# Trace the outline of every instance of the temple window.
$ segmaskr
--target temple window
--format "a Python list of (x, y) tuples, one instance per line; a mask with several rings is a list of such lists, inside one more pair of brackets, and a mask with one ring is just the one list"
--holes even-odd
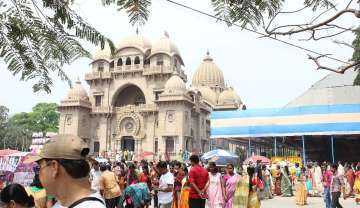
[(163, 65), (164, 61), (163, 63), (163, 55), (158, 55), (157, 58), (156, 65), (161, 66), (159, 65)]
[(122, 59), (120, 57), (117, 62), (117, 66), (122, 66), (123, 64)]
[(104, 69), (104, 62), (102, 61), (98, 63), (98, 68), (97, 68), (99, 72), (102, 72)]
[(165, 148), (167, 153), (171, 153), (175, 152), (174, 143), (174, 138), (170, 137), (166, 138), (166, 146)]
[(96, 95), (95, 98), (95, 105), (96, 107), (101, 106), (101, 95)]
[(140, 58), (137, 56), (136, 55), (134, 62), (134, 64), (140, 64)]
[(129, 56), (127, 59), (126, 57), (126, 61), (125, 65), (131, 65), (131, 60)]

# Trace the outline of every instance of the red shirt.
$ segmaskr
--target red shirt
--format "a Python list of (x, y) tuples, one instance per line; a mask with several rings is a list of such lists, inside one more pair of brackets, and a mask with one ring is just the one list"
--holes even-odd
[[(193, 183), (201, 190), (204, 188), (209, 179), (209, 175), (207, 170), (199, 165), (195, 165), (190, 169), (189, 176), (189, 183)], [(200, 198), (201, 198), (198, 194), (195, 189), (191, 188), (189, 198), (195, 199)]]

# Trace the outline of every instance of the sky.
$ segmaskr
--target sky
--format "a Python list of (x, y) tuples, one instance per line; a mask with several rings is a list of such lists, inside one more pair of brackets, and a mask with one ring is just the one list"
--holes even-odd
[[(208, 50), (215, 63), (223, 72), (226, 84), (234, 88), (248, 108), (258, 108), (281, 107), (302, 94), (316, 82), (328, 74), (328, 71), (316, 70), (315, 64), (307, 59), (308, 52), (295, 48), (267, 38), (261, 38), (257, 35), (236, 27), (229, 27), (225, 24), (208, 17), (187, 10), (163, 0), (153, 0), (149, 21), (143, 26), (139, 28), (140, 33), (153, 42), (162, 37), (165, 31), (169, 34), (170, 38), (178, 47), (185, 64), (183, 69), (188, 76), (187, 86), (190, 86), (192, 77)], [(58, 102), (66, 96), (69, 90), (69, 86), (54, 75), (54, 82), (51, 95), (44, 92), (33, 93), (32, 89), (33, 81), (19, 81), (19, 76), (13, 76), (6, 68), (5, 64), (0, 59), (0, 105), (5, 105), (10, 109), (10, 113), (27, 112), (38, 102)], [(76, 0), (73, 7), (84, 19), (113, 41), (116, 45), (125, 37), (135, 33), (136, 28), (129, 24), (127, 15), (123, 12), (118, 12), (115, 7), (102, 7), (100, 1)], [(334, 39), (324, 40), (315, 42), (299, 41), (300, 36), (280, 37), (280, 39), (323, 53), (330, 54), (345, 61), (351, 57), (352, 51), (348, 48), (331, 43)], [(84, 80), (85, 74), (90, 71), (90, 59), (82, 58), (67, 66), (63, 69), (74, 82), (79, 78), (88, 90), (88, 86)], [(182, 3), (197, 9), (214, 14), (209, 0), (177, 0)], [(286, 16), (278, 21), (285, 24), (297, 22), (303, 22), (315, 16), (310, 12), (302, 15)], [(346, 16), (338, 20), (349, 25), (353, 24), (353, 18)], [(290, 2), (286, 9), (292, 10), (302, 6), (292, 1), (287, 1)], [(84, 42), (85, 48), (94, 53), (97, 48), (89, 43)], [(353, 38), (351, 34), (338, 37), (343, 40), (349, 40)], [(338, 66), (338, 62), (324, 61), (331, 66)]]

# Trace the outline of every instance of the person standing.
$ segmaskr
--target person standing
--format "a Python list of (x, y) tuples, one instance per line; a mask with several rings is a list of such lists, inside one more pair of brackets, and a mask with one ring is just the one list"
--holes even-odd
[(159, 182), (159, 186), (152, 188), (157, 191), (158, 191), (158, 200), (159, 208), (171, 208), (173, 199), (173, 194), (174, 178), (173, 174), (169, 172), (168, 168), (167, 167), (167, 163), (163, 161), (161, 161), (157, 164), (157, 168), (160, 174), (161, 174)]
[(275, 180), (275, 191), (274, 189), (275, 194), (279, 196), (282, 195), (281, 188), (281, 182), (282, 176), (281, 172), (280, 165), (277, 165), (275, 170), (273, 172), (273, 177)]
[(262, 177), (263, 175), (264, 192), (264, 198), (267, 199), (271, 199), (272, 197), (271, 189), (272, 185), (271, 178), (271, 174), (269, 170), (267, 169), (266, 165), (263, 165), (262, 168), (262, 173), (263, 171)]
[(189, 173), (189, 183), (190, 187), (189, 202), (189, 208), (205, 208), (206, 194), (204, 189), (209, 179), (209, 175), (206, 169), (200, 166), (199, 164), (199, 160), (200, 160), (198, 155), (191, 155), (189, 159), (191, 163), (192, 166)]
[(282, 196), (285, 197), (289, 197), (293, 196), (292, 189), (292, 184), (290, 179), (290, 175), (289, 171), (288, 166), (284, 166), (284, 168), (282, 170), (281, 187)]
[(226, 204), (225, 207), (228, 208), (233, 208), (234, 197), (236, 188), (236, 186), (239, 180), (239, 176), (238, 174), (234, 172), (234, 167), (233, 165), (229, 163), (226, 167), (227, 175), (224, 176), (224, 178), (226, 186), (226, 196), (225, 200)]
[(25, 189), (29, 196), (31, 196), (34, 198), (35, 206), (37, 208), (49, 208), (53, 206), (53, 199), (52, 197), (47, 195), (46, 191), (41, 184), (39, 177), (38, 172), (36, 172), (32, 184), (31, 182), (30, 186), (25, 188)]
[(355, 201), (357, 205), (360, 205), (360, 166), (357, 166), (356, 169), (355, 176), (356, 176), (353, 189), (354, 191), (355, 197)]
[(307, 203), (307, 192), (305, 183), (306, 179), (305, 172), (306, 171), (305, 168), (302, 168), (298, 177), (296, 184), (295, 200), (297, 205), (306, 205)]
[(117, 181), (117, 178), (114, 172), (108, 170), (107, 166), (106, 165), (102, 165), (100, 166), (100, 170), (102, 173), (99, 182), (100, 192), (103, 196), (105, 200), (107, 208), (115, 208), (120, 198), (121, 193), (120, 188)]
[(338, 167), (337, 164), (333, 164), (331, 167), (331, 172), (332, 170), (333, 175), (330, 188), (332, 202), (331, 203), (331, 207), (334, 208), (342, 208), (341, 204), (339, 203), (339, 199), (341, 195), (342, 192), (343, 194), (344, 199), (346, 199), (346, 195), (345, 192), (343, 175), (339, 174), (337, 170)]
[(330, 170), (326, 167), (324, 171), (323, 178), (324, 195), (324, 199), (326, 207), (327, 208), (331, 208), (331, 194), (330, 190), (332, 178), (333, 174), (331, 170)]
[(138, 183), (138, 175), (136, 169), (136, 167), (134, 163), (131, 163), (128, 168), (127, 178), (126, 183), (127, 186), (131, 186), (130, 185)]
[(313, 171), (314, 175), (314, 193), (317, 197), (318, 196), (322, 195), (323, 191), (322, 180), (322, 173), (321, 168), (316, 161), (314, 164), (314, 169), (313, 167), (314, 173)]
[(222, 177), (220, 173), (219, 173), (215, 163), (214, 162), (210, 162), (208, 168), (210, 173), (209, 176), (209, 180), (206, 186), (205, 190), (207, 190), (208, 199), (206, 201), (206, 207), (209, 208), (223, 208), (225, 204), (226, 193), (225, 192), (225, 185)]
[(26, 208), (30, 208), (35, 206), (34, 199), (33, 197), (28, 195), (25, 189), (22, 185), (14, 183), (14, 184), (7, 185), (1, 192), (0, 195), (0, 199), (1, 207)]
[(174, 185), (174, 199), (173, 208), (178, 208), (180, 203), (180, 195), (182, 187), (182, 182), (185, 176), (185, 174), (182, 168), (181, 167), (181, 163), (179, 162), (174, 162), (174, 178), (175, 176)]
[(249, 192), (248, 207), (246, 208), (260, 208), (261, 204), (260, 200), (258, 197), (257, 193), (258, 189), (262, 189), (263, 187), (262, 181), (257, 176), (255, 172), (255, 168), (251, 166), (247, 168), (247, 172), (249, 177)]
[(345, 174), (344, 176), (346, 180), (346, 182), (348, 185), (348, 190), (346, 190), (346, 193), (348, 197), (352, 196), (353, 192), (353, 188), (355, 180), (355, 175), (354, 171), (350, 165), (347, 165), (345, 168)]
[(36, 155), (29, 156), (23, 163), (28, 163), (37, 162), (40, 168), (39, 172), (39, 176), (41, 183), (46, 190), (47, 194), (54, 196), (62, 206), (76, 208), (85, 208), (89, 207), (94, 208), (105, 208), (105, 203), (99, 193), (93, 193), (91, 190), (91, 186), (89, 179), (90, 166), (86, 158), (90, 150), (85, 141), (80, 137), (72, 135), (56, 135), (46, 143), (44, 145), (41, 151)]
[(92, 168), (90, 172), (90, 179), (91, 185), (91, 189), (98, 192), (100, 191), (99, 181), (101, 177), (101, 172), (99, 166), (99, 164), (96, 160), (92, 162)]

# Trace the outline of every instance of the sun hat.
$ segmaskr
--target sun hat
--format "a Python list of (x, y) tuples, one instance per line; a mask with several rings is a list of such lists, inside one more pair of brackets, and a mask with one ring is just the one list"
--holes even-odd
[(48, 141), (44, 145), (40, 152), (34, 155), (29, 155), (24, 161), (24, 163), (30, 163), (38, 161), (42, 159), (61, 159), (78, 160), (85, 159), (89, 152), (89, 148), (86, 142), (81, 138), (77, 136), (73, 135), (65, 134), (60, 134), (62, 135), (57, 135), (53, 137)]

